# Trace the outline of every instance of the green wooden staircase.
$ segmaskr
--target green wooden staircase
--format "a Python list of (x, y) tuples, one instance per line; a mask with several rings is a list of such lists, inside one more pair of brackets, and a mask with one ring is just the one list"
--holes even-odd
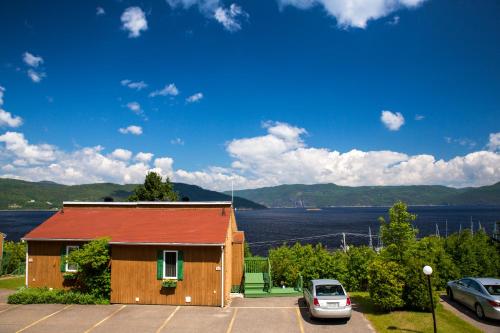
[(271, 265), (268, 258), (257, 257), (257, 258), (252, 257), (250, 258), (245, 258), (244, 269), (244, 297), (263, 297), (286, 296), (294, 296), (302, 294), (302, 279), (300, 276), (296, 288), (278, 288), (272, 286)]

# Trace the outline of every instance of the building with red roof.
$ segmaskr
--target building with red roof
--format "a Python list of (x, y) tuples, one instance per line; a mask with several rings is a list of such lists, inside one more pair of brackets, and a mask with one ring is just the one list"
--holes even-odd
[[(111, 303), (191, 305), (225, 306), (232, 288), (240, 285), (243, 277), (243, 253), (244, 233), (238, 230), (231, 202), (64, 202), (62, 209), (39, 226), (24, 236), (23, 240), (27, 242), (26, 284), (30, 287), (65, 288), (64, 273), (78, 269), (65, 260), (67, 253), (94, 239), (105, 237), (109, 239), (111, 255)], [(164, 280), (175, 281), (175, 287), (161, 287)]]

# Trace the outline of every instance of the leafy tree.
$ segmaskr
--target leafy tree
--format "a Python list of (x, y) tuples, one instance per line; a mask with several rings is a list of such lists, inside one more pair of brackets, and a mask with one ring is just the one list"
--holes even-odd
[(244, 255), (245, 259), (247, 257), (251, 257), (253, 256), (249, 245), (245, 240), (244, 245)]
[(67, 274), (66, 278), (74, 280), (73, 288), (77, 291), (91, 295), (98, 298), (109, 299), (111, 288), (110, 255), (109, 250), (108, 239), (103, 238), (91, 241), (85, 244), (80, 248), (71, 252), (66, 259), (70, 262), (77, 264), (78, 268), (76, 273)]
[(368, 287), (368, 275), (367, 273), (369, 264), (376, 256), (376, 252), (372, 248), (365, 246), (358, 247), (350, 246), (347, 252), (348, 259), (347, 262), (347, 268), (348, 272), (347, 279), (347, 289), (351, 291), (366, 291)]
[(404, 285), (403, 281), (404, 271), (399, 263), (392, 261), (387, 261), (379, 259), (375, 259), (368, 267), (368, 289), (370, 294), (370, 298), (373, 300), (374, 304), (383, 310), (388, 311), (402, 307), (406, 304), (403, 298), (403, 291)]
[(18, 272), (22, 270), (22, 266), (25, 265), (26, 251), (26, 243), (20, 242), (9, 241), (5, 241), (4, 246), (4, 251), (0, 268), (0, 274), (10, 274)]
[(146, 176), (145, 180), (143, 185), (139, 185), (134, 189), (134, 193), (129, 197), (129, 201), (178, 201), (179, 197), (178, 193), (174, 191), (174, 187), (169, 178), (166, 178), (164, 183), (160, 174), (153, 172), (149, 172)]
[(381, 234), (382, 240), (387, 249), (388, 253), (394, 256), (399, 262), (403, 262), (403, 255), (406, 249), (415, 242), (417, 231), (412, 224), (416, 218), (416, 214), (412, 214), (407, 211), (407, 205), (400, 201), (392, 206), (389, 211), (389, 220), (388, 224), (383, 217), (378, 218), (381, 223)]

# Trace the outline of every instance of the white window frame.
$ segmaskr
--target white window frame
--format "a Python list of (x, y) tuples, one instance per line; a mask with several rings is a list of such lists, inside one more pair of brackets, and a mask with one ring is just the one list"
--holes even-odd
[[(163, 279), (178, 279), (178, 251), (176, 250), (164, 250), (163, 253)], [(166, 276), (166, 253), (175, 253), (176, 257), (175, 264), (175, 271), (176, 275), (174, 276)]]
[(76, 249), (74, 248), (79, 249), (79, 246), (77, 245), (67, 245), (66, 248), (66, 259), (65, 268), (65, 272), (77, 272), (77, 269), (69, 269), (69, 263), (67, 259), (69, 254), (69, 251), (71, 248)]

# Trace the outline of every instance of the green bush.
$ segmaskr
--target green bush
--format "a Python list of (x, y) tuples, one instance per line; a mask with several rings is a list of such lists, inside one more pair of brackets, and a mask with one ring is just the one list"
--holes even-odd
[(369, 264), (373, 261), (376, 256), (376, 252), (372, 248), (365, 246), (358, 247), (350, 246), (347, 252), (348, 259), (347, 262), (347, 268), (348, 272), (346, 280), (346, 288), (351, 291), (368, 291), (368, 268)]
[(403, 299), (403, 292), (404, 284), (403, 280), (404, 274), (403, 268), (397, 263), (392, 261), (388, 261), (377, 258), (368, 266), (368, 289), (374, 304), (383, 310), (388, 311), (394, 309), (403, 307), (406, 303)]
[(21, 274), (24, 272), (24, 268), (26, 255), (26, 243), (20, 242), (9, 241), (5, 241), (4, 246), (4, 255), (1, 263), (0, 270), (0, 275), (5, 274), (12, 274), (14, 273)]
[(109, 300), (101, 298), (95, 297), (89, 294), (84, 294), (79, 292), (56, 289), (40, 288), (21, 288), (15, 293), (9, 296), (8, 299), (8, 304), (49, 304), (53, 303), (66, 304), (109, 304)]
[(109, 299), (111, 287), (110, 257), (108, 239), (97, 239), (85, 244), (80, 248), (70, 253), (67, 260), (77, 264), (78, 268), (77, 272), (69, 275), (72, 279), (72, 289), (81, 293), (93, 295), (92, 297)]
[[(427, 278), (422, 270), (427, 263), (419, 259), (415, 258), (409, 261), (405, 264), (403, 277), (404, 287), (402, 297), (405, 303), (405, 308), (420, 311), (431, 311)], [(439, 299), (436, 293), (433, 293), (434, 303), (434, 307), (436, 307)], [(434, 288), (435, 284), (435, 275), (431, 274), (431, 282)]]

